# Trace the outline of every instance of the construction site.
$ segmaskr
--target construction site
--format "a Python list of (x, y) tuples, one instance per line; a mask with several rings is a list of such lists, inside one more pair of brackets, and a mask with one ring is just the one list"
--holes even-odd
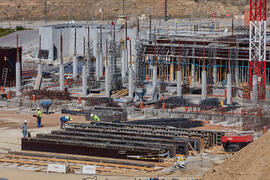
[[(15, 29), (14, 32), (0, 38), (0, 179), (46, 179), (136, 179), (144, 180), (149, 179), (179, 180), (198, 179), (269, 179), (268, 155), (270, 120), (270, 33), (267, 18), (267, 0), (250, 0), (244, 5), (250, 8), (242, 13), (221, 15), (212, 11), (207, 18), (170, 18), (168, 8), (170, 1), (164, 0), (164, 6), (159, 9), (146, 8), (145, 12), (138, 15), (128, 14), (128, 0), (119, 1), (121, 13), (117, 14), (104, 15), (104, 10), (101, 6), (89, 20), (48, 20), (48, 6), (45, 0), (44, 10), (44, 21), (26, 21), (3, 19), (0, 28)], [(164, 17), (155, 16), (155, 11), (164, 11)], [(22, 25), (25, 30), (18, 30)]]

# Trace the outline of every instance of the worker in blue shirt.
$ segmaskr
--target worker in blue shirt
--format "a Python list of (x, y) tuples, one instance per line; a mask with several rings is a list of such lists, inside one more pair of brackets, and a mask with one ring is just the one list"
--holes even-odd
[(72, 121), (72, 118), (68, 116), (63, 116), (60, 118), (61, 124), (61, 129), (62, 129), (64, 124), (69, 121)]
[(26, 139), (28, 131), (27, 124), (27, 120), (25, 120), (22, 126), (22, 131), (24, 139), (25, 137)]

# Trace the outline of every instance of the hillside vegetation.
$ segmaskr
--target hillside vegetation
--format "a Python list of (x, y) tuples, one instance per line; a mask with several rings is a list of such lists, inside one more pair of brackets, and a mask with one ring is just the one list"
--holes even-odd
[[(123, 0), (47, 0), (48, 15), (48, 19), (55, 20), (60, 19), (64, 20), (71, 19), (80, 20), (92, 18), (97, 18), (99, 15), (98, 8), (104, 8), (104, 18), (111, 18), (122, 14), (122, 4)], [(243, 11), (249, 8), (249, 0), (173, 0), (167, 0), (168, 4), (168, 16), (176, 18), (181, 17), (210, 17), (213, 11), (215, 11), (219, 17), (223, 17), (227, 14), (243, 14)], [(43, 19), (44, 13), (45, 0), (0, 0), (0, 15), (1, 19), (28, 19), (32, 20), (39, 19)], [(153, 17), (164, 17), (165, 0), (125, 0), (125, 11), (127, 14), (136, 16), (143, 14), (147, 14), (146, 8), (149, 8)]]

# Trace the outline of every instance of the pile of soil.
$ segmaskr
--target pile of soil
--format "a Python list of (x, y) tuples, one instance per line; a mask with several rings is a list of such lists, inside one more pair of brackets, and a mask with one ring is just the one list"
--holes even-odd
[(267, 133), (235, 154), (230, 158), (223, 163), (215, 167), (202, 177), (202, 180), (209, 180), (213, 179), (218, 180), (265, 180), (270, 178), (270, 133)]

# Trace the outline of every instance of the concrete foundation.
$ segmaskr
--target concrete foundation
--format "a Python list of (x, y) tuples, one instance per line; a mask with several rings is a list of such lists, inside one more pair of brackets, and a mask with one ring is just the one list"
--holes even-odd
[(231, 103), (232, 93), (232, 82), (231, 75), (229, 72), (227, 75), (227, 104), (231, 104), (232, 102)]
[(105, 69), (105, 97), (110, 97), (110, 76), (111, 78), (110, 66), (106, 66)]
[(59, 79), (60, 87), (60, 91), (64, 91), (64, 66), (65, 65), (61, 64), (59, 66)]
[(202, 100), (206, 99), (207, 97), (207, 81), (206, 77), (207, 79), (206, 75), (206, 71), (202, 71), (202, 85), (201, 96)]
[(177, 71), (177, 96), (182, 96), (182, 82), (181, 84), (182, 76), (181, 78), (182, 74), (181, 76), (181, 71)]
[(86, 64), (84, 63), (82, 67), (82, 95), (85, 96), (87, 95), (87, 77), (86, 68)]
[(20, 62), (16, 62), (16, 96), (20, 96), (21, 94), (21, 72), (20, 69), (21, 71), (20, 66)]
[(133, 69), (131, 64), (129, 67), (129, 79), (128, 84), (129, 82), (128, 90), (130, 99), (131, 98), (133, 98), (134, 91), (133, 76)]

